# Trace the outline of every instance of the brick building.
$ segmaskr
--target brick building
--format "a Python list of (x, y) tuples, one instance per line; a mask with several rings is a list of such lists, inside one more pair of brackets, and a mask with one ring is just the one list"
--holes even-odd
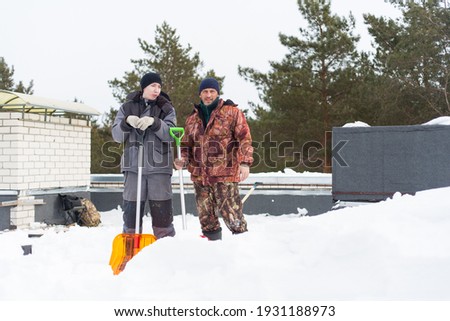
[(0, 229), (6, 229), (13, 225), (23, 229), (34, 222), (57, 223), (58, 217), (62, 216), (59, 210), (58, 193), (75, 192), (88, 192), (90, 183), (91, 129), (91, 117), (100, 114), (95, 109), (84, 104), (60, 101), (8, 91), (0, 90)]

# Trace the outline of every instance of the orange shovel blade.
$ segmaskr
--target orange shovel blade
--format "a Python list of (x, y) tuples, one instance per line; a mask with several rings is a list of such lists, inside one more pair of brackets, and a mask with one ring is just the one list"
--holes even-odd
[(155, 236), (151, 234), (130, 234), (124, 233), (116, 236), (113, 241), (112, 252), (109, 263), (113, 271), (113, 275), (117, 275), (124, 270), (127, 263), (134, 256), (138, 253), (141, 249), (157, 240)]

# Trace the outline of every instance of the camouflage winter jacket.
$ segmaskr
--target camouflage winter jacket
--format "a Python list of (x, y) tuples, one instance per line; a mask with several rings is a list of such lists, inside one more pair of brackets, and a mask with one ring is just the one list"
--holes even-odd
[(249, 126), (244, 115), (231, 100), (224, 101), (220, 99), (218, 105), (211, 114), (209, 121), (205, 126), (202, 113), (200, 107), (196, 105), (191, 115), (186, 119), (185, 130), (185, 134), (182, 140), (182, 158), (187, 161), (187, 168), (191, 175), (192, 181), (201, 183), (204, 185), (210, 185), (219, 182), (239, 182), (239, 166), (242, 164), (251, 165), (253, 161), (253, 153), (252, 140)]

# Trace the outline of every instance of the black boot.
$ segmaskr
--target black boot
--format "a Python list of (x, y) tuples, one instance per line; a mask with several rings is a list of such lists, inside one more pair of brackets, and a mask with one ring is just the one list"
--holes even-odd
[(223, 228), (219, 227), (220, 228), (214, 231), (202, 231), (203, 235), (207, 237), (208, 239), (208, 240), (212, 241), (221, 240), (222, 238), (222, 229)]

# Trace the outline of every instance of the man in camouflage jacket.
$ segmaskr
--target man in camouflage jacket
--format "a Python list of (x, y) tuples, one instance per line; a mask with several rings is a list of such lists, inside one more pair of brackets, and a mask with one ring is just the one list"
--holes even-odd
[(244, 115), (231, 100), (224, 101), (219, 97), (220, 89), (217, 80), (213, 78), (205, 78), (199, 86), (200, 105), (195, 105), (192, 114), (187, 118), (185, 126), (185, 134), (182, 140), (182, 157), (174, 162), (177, 169), (186, 166), (191, 175), (195, 190), (198, 214), (203, 234), (210, 240), (216, 240), (221, 239), (221, 228), (218, 215), (220, 213), (227, 227), (234, 234), (247, 232), (247, 223), (242, 213), (242, 203), (239, 195), (238, 182), (245, 180), (249, 174), (249, 168), (253, 161), (253, 150), (250, 130)]

